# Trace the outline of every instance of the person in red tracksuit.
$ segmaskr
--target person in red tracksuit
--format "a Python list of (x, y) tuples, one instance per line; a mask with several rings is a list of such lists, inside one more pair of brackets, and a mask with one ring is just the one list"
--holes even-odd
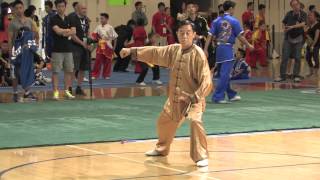
[(118, 35), (112, 26), (108, 24), (109, 15), (106, 13), (101, 13), (100, 16), (100, 20), (101, 24), (97, 26), (92, 35), (94, 39), (98, 41), (98, 46), (96, 52), (96, 58), (94, 66), (92, 73), (92, 79), (97, 79), (100, 75), (101, 70), (101, 66), (103, 66), (103, 70), (102, 75), (104, 79), (110, 79), (111, 75), (112, 62), (113, 52), (114, 47), (116, 47), (116, 39)]
[[(144, 46), (147, 38), (147, 34), (144, 27), (144, 23), (143, 19), (138, 19), (136, 23), (137, 26), (134, 28), (133, 33), (133, 37), (134, 43), (128, 45), (128, 46), (133, 47), (140, 47)], [(136, 61), (135, 66), (135, 73), (139, 74), (140, 73), (143, 71), (140, 62)]]
[[(253, 33), (250, 27), (250, 24), (246, 23), (244, 25), (244, 36), (249, 43), (252, 43), (252, 39)], [(255, 68), (253, 64), (253, 59), (254, 57), (253, 52), (252, 52), (248, 49), (245, 47), (242, 48), (245, 49), (246, 49), (245, 56), (245, 60), (248, 65), (252, 68)]]
[(168, 30), (167, 35), (167, 39), (168, 45), (173, 44), (177, 41), (175, 41), (174, 33), (175, 33), (173, 29), (174, 27), (175, 20), (174, 19), (171, 15), (170, 8), (168, 7), (165, 8), (165, 13), (167, 16), (167, 22), (166, 26)]
[(269, 41), (269, 37), (268, 33), (266, 29), (266, 26), (264, 21), (260, 21), (259, 24), (259, 28), (254, 32), (253, 37), (254, 46), (255, 50), (254, 49), (253, 56), (252, 67), (255, 68), (256, 66), (256, 62), (259, 61), (261, 66), (264, 67), (268, 66), (267, 65), (267, 41)]

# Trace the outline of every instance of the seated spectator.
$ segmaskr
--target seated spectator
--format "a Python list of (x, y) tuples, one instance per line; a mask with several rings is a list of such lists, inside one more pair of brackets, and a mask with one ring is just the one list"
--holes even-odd
[(249, 66), (245, 61), (245, 51), (242, 49), (238, 49), (237, 53), (236, 54), (236, 59), (235, 63), (233, 67), (233, 70), (231, 74), (231, 80), (238, 80), (249, 79), (250, 75), (250, 71), (251, 71)]

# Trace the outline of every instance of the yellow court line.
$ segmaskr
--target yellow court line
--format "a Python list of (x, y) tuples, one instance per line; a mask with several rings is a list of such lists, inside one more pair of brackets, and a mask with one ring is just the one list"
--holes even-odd
[[(133, 159), (127, 158), (120, 156), (106, 153), (99, 151), (94, 150), (80, 147), (81, 146), (69, 145), (65, 145), (68, 147), (82, 150), (94, 153), (103, 155), (107, 155), (111, 157), (117, 158), (129, 161), (141, 164), (145, 164), (144, 162), (138, 161)], [(186, 173), (186, 175), (191, 176), (195, 176), (208, 179), (217, 180), (221, 180), (216, 178), (210, 177), (208, 177), (207, 174), (205, 176), (203, 175), (191, 173), (189, 173), (186, 171), (181, 170), (164, 166), (159, 165), (155, 164), (149, 164), (148, 162), (148, 165), (156, 167), (173, 171), (181, 173)]]

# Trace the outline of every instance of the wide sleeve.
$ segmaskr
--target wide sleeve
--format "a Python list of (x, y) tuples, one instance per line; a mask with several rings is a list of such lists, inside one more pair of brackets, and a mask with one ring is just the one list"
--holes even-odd
[(134, 48), (134, 51), (136, 51), (132, 54), (137, 57), (135, 58), (139, 61), (155, 65), (158, 65), (164, 67), (170, 67), (173, 61), (172, 56), (172, 55), (177, 47), (176, 45), (171, 45), (167, 46), (164, 46), (160, 47), (156, 46), (149, 46)]
[(206, 59), (205, 55), (199, 55), (197, 60), (198, 64), (196, 70), (197, 79), (199, 86), (199, 87), (195, 92), (194, 97), (192, 97), (192, 102), (197, 103), (204, 99), (207, 96), (211, 93), (213, 84), (212, 80), (212, 76), (210, 70), (207, 59)]

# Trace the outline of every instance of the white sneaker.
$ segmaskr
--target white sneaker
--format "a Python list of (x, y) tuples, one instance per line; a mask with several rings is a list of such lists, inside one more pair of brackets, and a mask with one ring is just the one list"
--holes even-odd
[(105, 77), (105, 80), (110, 80), (110, 77)]
[(238, 95), (236, 95), (236, 96), (230, 99), (230, 101), (240, 101), (241, 99), (242, 98)]
[(137, 85), (142, 86), (146, 86), (146, 83), (144, 82), (140, 82), (142, 83), (136, 83)]
[(217, 104), (229, 104), (229, 102), (225, 100), (221, 100), (221, 101), (214, 102)]
[(153, 84), (162, 85), (163, 83), (159, 80), (153, 80), (152, 82)]
[(89, 79), (85, 77), (83, 79), (84, 82), (89, 82)]
[(158, 151), (154, 150), (150, 150), (152, 151), (148, 151), (144, 154), (147, 156), (161, 156), (161, 155)]
[(204, 167), (208, 166), (208, 162), (209, 164), (208, 159), (203, 159), (205, 160), (201, 160), (196, 163), (197, 167)]

